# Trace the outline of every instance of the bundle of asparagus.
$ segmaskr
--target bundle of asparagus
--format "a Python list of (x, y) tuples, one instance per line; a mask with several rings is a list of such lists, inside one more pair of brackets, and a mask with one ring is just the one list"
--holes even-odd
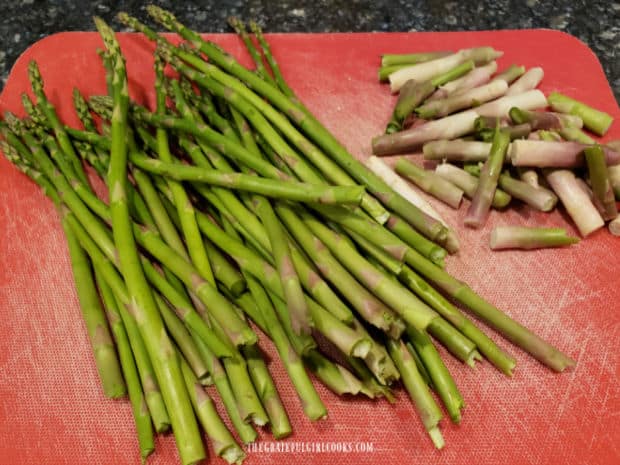
[[(602, 145), (583, 131), (583, 127), (600, 136), (607, 132), (613, 121), (611, 116), (558, 92), (551, 93), (547, 98), (537, 88), (544, 75), (542, 67), (528, 69), (514, 65), (494, 76), (497, 66), (494, 59), (503, 54), (489, 47), (480, 47), (452, 53), (446, 52), (383, 56), (378, 78), (390, 81), (392, 91), (401, 90), (385, 134), (373, 139), (373, 153), (379, 157), (422, 150), (426, 160), (437, 163), (434, 172), (425, 170), (403, 158), (395, 162), (395, 171), (426, 192), (457, 209), (463, 196), (470, 198), (471, 203), (464, 221), (466, 226), (478, 228), (484, 225), (490, 208), (505, 208), (514, 197), (539, 211), (551, 212), (559, 199), (584, 237), (608, 223), (610, 232), (619, 235), (619, 223), (616, 200), (620, 199), (620, 154), (617, 141)], [(491, 248), (533, 248), (568, 245), (578, 241), (554, 230), (517, 227), (494, 231), (491, 238)], [(401, 183), (387, 165), (373, 157), (368, 166), (380, 175), (390, 177), (406, 195), (416, 196), (407, 185)], [(579, 172), (581, 165), (587, 165), (587, 171)], [(548, 105), (552, 111), (543, 111)], [(576, 176), (568, 167), (576, 170)]]
[[(434, 345), (441, 342), (456, 358), (471, 366), (483, 356), (509, 377), (516, 363), (448, 299), (456, 301), (548, 367), (560, 373), (575, 362), (493, 306), (442, 268), (447, 248), (456, 251), (455, 238), (443, 224), (420, 211), (352, 157), (298, 100), (284, 80), (259, 27), (250, 22), (258, 47), (238, 20), (231, 21), (256, 61), (256, 71), (245, 69), (217, 46), (180, 24), (172, 14), (153, 6), (147, 10), (156, 21), (188, 41), (176, 47), (136, 19), (122, 13), (118, 19), (158, 44), (154, 61), (156, 108), (152, 111), (129, 98), (125, 62), (113, 30), (99, 18), (94, 19), (106, 49), (101, 53), (109, 95), (84, 97), (77, 89), (72, 97), (84, 129), (63, 125), (45, 92), (38, 64), (30, 62), (29, 75), (37, 102), (22, 98), (28, 117), (22, 120), (7, 112), (1, 126), (3, 154), (43, 189), (57, 207), (68, 242), (76, 286), (105, 395), (115, 398), (130, 395), (142, 458), (154, 450), (154, 433), (172, 429), (182, 463), (191, 464), (206, 458), (199, 425), (211, 440), (216, 454), (231, 463), (240, 463), (245, 455), (236, 439), (249, 444), (257, 439), (256, 426), (269, 425), (274, 438), (285, 438), (293, 430), (259, 346), (259, 329), (273, 342), (307, 417), (315, 421), (328, 415), (307, 371), (335, 393), (392, 399), (394, 383), (401, 379), (436, 447), (444, 445), (438, 425), (443, 415), (430, 391), (436, 391), (452, 421), (459, 423), (464, 400)], [(84, 168), (83, 160), (107, 183), (109, 204), (95, 195)], [(204, 388), (213, 384), (235, 431), (230, 432)], [(163, 72), (166, 62), (178, 73), (174, 78)]]

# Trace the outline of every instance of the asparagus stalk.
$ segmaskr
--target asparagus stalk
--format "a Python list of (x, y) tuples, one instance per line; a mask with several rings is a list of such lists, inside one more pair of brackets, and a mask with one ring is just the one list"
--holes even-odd
[[(209, 260), (196, 222), (194, 209), (184, 188), (179, 182), (168, 180), (168, 185), (171, 190), (185, 240), (189, 257), (201, 276), (215, 286), (215, 281)], [(159, 115), (166, 115), (166, 94), (163, 86), (164, 76), (163, 72), (164, 64), (156, 55), (155, 62), (155, 89), (157, 106), (156, 110)], [(172, 163), (173, 157), (170, 150), (167, 132), (159, 127), (156, 131), (157, 154), (164, 163)]]
[(494, 100), (506, 94), (508, 87), (504, 81), (500, 80), (495, 80), (487, 84), (458, 93), (443, 99), (433, 100), (415, 109), (418, 116), (424, 119), (428, 119), (442, 117), (457, 111), (477, 106), (489, 101)]
[(305, 370), (297, 351), (292, 346), (293, 339), (289, 340), (283, 327), (266, 292), (254, 278), (248, 278), (248, 287), (254, 298), (260, 314), (264, 321), (268, 334), (273, 341), (276, 348), (303, 407), (304, 412), (309, 419), (316, 420), (322, 418), (327, 414), (325, 407), (317, 393)]
[(527, 250), (548, 247), (557, 247), (570, 245), (579, 242), (578, 238), (568, 236), (565, 230), (561, 228), (533, 228), (513, 226), (495, 227), (490, 235), (490, 249), (495, 250), (508, 249), (515, 248)]
[(595, 205), (601, 212), (603, 219), (607, 221), (615, 219), (618, 215), (614, 194), (609, 177), (605, 159), (605, 155), (601, 146), (596, 145), (588, 148), (584, 151), (594, 198), (593, 198)]
[[(437, 222), (425, 215), (400, 196), (392, 191), (381, 179), (374, 175), (350, 155), (346, 149), (298, 102), (292, 101), (230, 58), (213, 45), (206, 42), (196, 33), (186, 28), (176, 20), (172, 14), (152, 6), (148, 12), (166, 27), (180, 34), (194, 45), (225, 70), (249, 83), (255, 91), (262, 95), (285, 114), (289, 115), (296, 124), (346, 171), (355, 179), (362, 183), (382, 202), (401, 216), (426, 236), (441, 243), (448, 237), (444, 228)], [(268, 111), (264, 101), (228, 75), (208, 66), (202, 61), (201, 70), (210, 70), (215, 78), (233, 86), (250, 99), (264, 113)], [(157, 40), (157, 34), (135, 21), (131, 22), (132, 27), (139, 27), (151, 40)], [(290, 132), (291, 124), (278, 125), (281, 130)], [(125, 16), (124, 20), (130, 19)]]
[(113, 32), (101, 19), (95, 17), (95, 23), (104, 40), (106, 47), (112, 55), (114, 70), (113, 89), (114, 109), (111, 122), (111, 136), (112, 142), (108, 183), (114, 240), (119, 256), (120, 267), (133, 303), (131, 309), (135, 316), (158, 378), (167, 382), (161, 384), (163, 397), (168, 408), (182, 463), (194, 463), (204, 458), (205, 454), (178, 361), (171, 343), (163, 330), (163, 322), (154, 302), (150, 289), (142, 271), (127, 206), (126, 186), (127, 182), (127, 118), (129, 97), (124, 62)]
[(525, 73), (525, 67), (512, 64), (507, 68), (503, 71), (497, 75), (493, 78), (499, 80), (504, 80), (508, 84), (510, 84), (521, 76)]
[(96, 271), (96, 279), (117, 346), (120, 361), (129, 396), (137, 432), (139, 446), (142, 460), (145, 461), (155, 448), (151, 419), (140, 382), (136, 365), (128, 339), (118, 310), (117, 303), (111, 290), (104, 279)]
[(518, 124), (529, 123), (532, 127), (533, 130), (546, 129), (559, 129), (567, 127), (581, 128), (584, 122), (577, 116), (551, 112), (539, 111), (529, 111), (516, 107), (512, 107), (509, 112), (509, 116), (513, 123)]
[(509, 114), (510, 109), (514, 107), (518, 107), (525, 110), (535, 110), (547, 107), (547, 101), (543, 93), (538, 90), (531, 90), (522, 93), (503, 97), (493, 101), (484, 104), (476, 108), (477, 114), (484, 117), (503, 118), (507, 118)]
[(146, 171), (180, 181), (188, 181), (205, 183), (218, 186), (237, 189), (252, 192), (271, 197), (297, 201), (322, 203), (329, 204), (351, 203), (356, 205), (360, 203), (364, 190), (363, 186), (322, 186), (283, 180), (274, 180), (241, 173), (225, 173), (215, 170), (205, 170), (198, 167), (164, 162), (133, 152), (130, 156), (131, 163)]
[(374, 394), (365, 389), (361, 381), (352, 374), (351, 372), (341, 365), (334, 363), (316, 350), (311, 350), (304, 358), (308, 369), (328, 387), (333, 392), (339, 395), (349, 394), (354, 395), (362, 392), (370, 397)]
[(440, 160), (468, 162), (485, 161), (488, 157), (492, 143), (469, 140), (459, 139), (450, 140), (444, 139), (429, 141), (422, 146), (425, 160)]
[[(409, 267), (405, 267), (400, 277), (401, 281), (448, 321), (456, 328), (467, 338), (472, 341), (475, 345), (490, 362), (506, 375), (511, 376), (516, 363), (514, 359), (505, 353), (483, 332), (478, 328), (444, 297)], [(428, 330), (433, 330), (432, 323)]]
[(256, 345), (244, 347), (242, 350), (248, 366), (248, 370), (258, 394), (268, 416), (272, 434), (277, 440), (288, 436), (292, 433), (292, 428), (284, 407), (272, 378), (268, 370), (260, 350)]
[(462, 199), (463, 191), (448, 181), (436, 175), (431, 171), (427, 171), (408, 161), (404, 158), (399, 158), (395, 165), (396, 172), (410, 180), (424, 191), (441, 200), (453, 208), (458, 209)]
[[(563, 142), (544, 140), (516, 140), (511, 143), (510, 152), (508, 156), (514, 166), (526, 166), (567, 168), (579, 166), (583, 165), (584, 161), (583, 152), (589, 145), (576, 142)], [(620, 164), (620, 153), (604, 146), (603, 151), (605, 156), (605, 160), (608, 165)]]
[(545, 178), (562, 203), (580, 231), (580, 234), (584, 237), (604, 226), (604, 221), (586, 193), (580, 188), (573, 172), (563, 169), (545, 170)]
[(372, 155), (366, 161), (366, 166), (397, 192), (411, 203), (415, 205), (427, 214), (439, 221), (446, 226), (446, 223), (436, 211), (424, 198), (396, 173), (392, 169), (391, 167), (378, 157)]
[(424, 52), (401, 54), (383, 54), (381, 57), (381, 66), (408, 65), (414, 65), (450, 55), (454, 52), (447, 51), (439, 51), (437, 52)]
[(63, 226), (68, 244), (75, 284), (82, 313), (90, 341), (99, 375), (104, 393), (107, 397), (116, 398), (124, 396), (127, 391), (122, 377), (121, 370), (103, 308), (93, 280), (93, 272), (87, 256), (70, 228), (63, 221)]
[(280, 90), (286, 95), (291, 98), (296, 98), (293, 91), (286, 82), (276, 61), (271, 52), (271, 49), (268, 43), (265, 39), (261, 27), (254, 21), (250, 21), (249, 25), (257, 40), (261, 47), (264, 56), (273, 74), (275, 83)]
[(216, 455), (223, 458), (230, 464), (235, 463), (240, 464), (243, 460), (245, 456), (244, 451), (238, 446), (230, 432), (220, 417), (211, 398), (204, 388), (198, 381), (188, 364), (181, 360), (181, 367), (188, 392), (195, 412), (203, 428), (212, 442)]
[(474, 65), (473, 61), (468, 61), (449, 70), (445, 73), (439, 75), (427, 81), (420, 82), (412, 79), (406, 82), (400, 91), (398, 100), (393, 112), (392, 117), (386, 129), (387, 134), (402, 130), (404, 120), (413, 112), (415, 108), (426, 100), (435, 90), (439, 86), (456, 78), (473, 69)]
[(613, 122), (613, 118), (608, 114), (591, 107), (584, 103), (557, 92), (552, 92), (548, 98), (549, 104), (554, 111), (572, 114), (580, 117), (583, 121), (584, 126), (600, 136), (605, 134)]
[[(551, 191), (543, 187), (533, 187), (529, 184), (523, 181), (513, 178), (508, 171), (504, 171), (498, 178), (498, 186), (511, 196), (520, 200), (538, 210), (546, 212), (552, 210), (555, 206), (558, 200), (556, 195)], [(466, 171), (476, 176), (480, 175), (480, 165), (476, 166), (470, 166), (466, 167)]]
[(392, 358), (402, 376), (403, 382), (411, 398), (423, 424), (436, 448), (441, 449), (444, 445), (443, 437), (438, 427), (439, 422), (442, 418), (442, 413), (433, 398), (428, 387), (418, 371), (415, 361), (402, 341), (395, 341), (388, 338), (386, 345)]
[(440, 397), (451, 419), (455, 423), (460, 423), (461, 417), (461, 410), (464, 406), (464, 401), (453, 379), (428, 335), (413, 328), (408, 328), (407, 333), (414, 348), (423, 363), (436, 391)]
[(395, 65), (381, 66), (378, 71), (378, 76), (379, 82), (387, 82), (389, 79), (389, 75), (400, 69), (404, 68), (411, 65), (405, 64), (397, 64)]
[(429, 101), (445, 98), (458, 92), (463, 92), (485, 84), (489, 81), (491, 76), (497, 69), (497, 65), (496, 61), (492, 61), (486, 65), (475, 68), (462, 77), (458, 78), (443, 85), (429, 97)]
[(437, 139), (453, 139), (469, 133), (474, 130), (474, 123), (478, 115), (476, 111), (470, 110), (464, 112), (458, 113), (433, 121), (393, 134), (388, 134), (375, 137), (372, 142), (373, 154), (380, 156), (404, 153), (414, 150), (425, 143)]
[(611, 234), (615, 236), (620, 236), (620, 216), (618, 217), (608, 223), (608, 228)]
[(232, 16), (228, 18), (228, 24), (232, 27), (242, 40), (255, 65), (255, 72), (264, 80), (275, 86), (276, 84), (273, 78), (269, 74), (264, 66), (260, 52), (256, 48), (246, 30), (243, 22), (237, 17)]
[(481, 227), (485, 223), (495, 192), (508, 147), (509, 143), (509, 137), (497, 128), (488, 158), (482, 169), (477, 189), (473, 197), (464, 221), (465, 225), (470, 227), (477, 228)]
[(480, 48), (465, 49), (453, 54), (415, 65), (399, 70), (389, 76), (391, 91), (398, 92), (406, 81), (413, 79), (419, 82), (426, 81), (455, 67), (469, 60), (473, 60), (476, 65), (485, 64), (500, 57), (503, 53), (495, 50), (490, 47), (478, 47)]
[(533, 67), (535, 68), (531, 68), (520, 77), (513, 83), (511, 84), (506, 93), (507, 96), (518, 95), (531, 90), (535, 89), (542, 80), (544, 76), (544, 72), (542, 68), (538, 67)]

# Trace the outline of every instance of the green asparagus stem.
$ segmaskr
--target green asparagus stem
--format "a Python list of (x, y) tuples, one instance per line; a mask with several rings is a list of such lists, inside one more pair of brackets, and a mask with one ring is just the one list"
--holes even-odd
[(63, 221), (63, 228), (65, 232), (72, 264), (74, 279), (82, 313), (86, 326), (103, 390), (106, 397), (115, 398), (124, 396), (127, 392), (109, 328), (93, 278), (93, 271), (86, 255), (70, 228)]
[(283, 203), (279, 203), (275, 205), (277, 212), (289, 231), (299, 243), (305, 252), (320, 270), (323, 277), (333, 284), (366, 321), (385, 331), (389, 330), (396, 315), (355, 280), (347, 270), (338, 262), (324, 245), (306, 228), (304, 224), (290, 207)]
[(235, 463), (240, 464), (245, 457), (245, 452), (238, 446), (230, 432), (220, 417), (210, 396), (204, 389), (187, 363), (182, 360), (181, 367), (188, 392), (195, 412), (203, 428), (212, 442), (216, 455), (223, 458), (230, 464)]
[(431, 171), (427, 171), (408, 161), (404, 158), (399, 158), (395, 165), (395, 169), (397, 173), (407, 178), (423, 190), (456, 209), (460, 206), (463, 194), (463, 191), (451, 183), (436, 175)]
[(409, 327), (407, 333), (412, 344), (423, 363), (432, 381), (434, 389), (436, 390), (447, 410), (450, 417), (454, 423), (460, 423), (461, 417), (461, 410), (464, 406), (464, 401), (453, 379), (428, 335)]
[(306, 225), (330, 250), (335, 257), (355, 275), (358, 280), (363, 284), (374, 294), (385, 302), (407, 322), (415, 327), (423, 329), (436, 317), (436, 313), (401, 286), (390, 279), (386, 278), (335, 232), (307, 214), (299, 215)]
[(596, 142), (595, 140), (579, 128), (570, 126), (559, 129), (559, 134), (564, 140), (579, 142), (585, 144), (595, 144)]
[[(505, 374), (511, 376), (516, 363), (514, 359), (505, 353), (483, 332), (478, 328), (444, 297), (409, 267), (405, 267), (400, 277), (402, 282), (447, 320), (465, 336), (472, 341), (484, 356), (497, 368)], [(434, 329), (432, 323), (428, 330)]]
[(428, 387), (421, 376), (417, 368), (416, 363), (405, 345), (402, 341), (396, 341), (389, 339), (385, 341), (388, 350), (398, 369), (401, 374), (403, 382), (411, 398), (423, 424), (436, 448), (441, 449), (444, 445), (444, 441), (441, 433), (438, 427), (439, 422), (442, 418), (442, 413), (433, 398)]
[(567, 368), (576, 365), (573, 360), (517, 322), (475, 293), (469, 286), (453, 277), (414, 251), (407, 255), (407, 263), (414, 269), (447, 295), (466, 306), (473, 313), (494, 328), (509, 340), (530, 354), (542, 363), (554, 370), (560, 372)]
[(112, 83), (113, 90), (114, 108), (111, 123), (111, 136), (112, 142), (108, 183), (114, 240), (119, 256), (120, 267), (127, 284), (128, 291), (132, 299), (130, 312), (134, 314), (142, 335), (158, 379), (166, 381), (161, 386), (164, 399), (168, 409), (180, 456), (183, 464), (195, 463), (205, 458), (205, 454), (182, 375), (172, 344), (165, 334), (163, 323), (142, 270), (134, 237), (127, 204), (126, 186), (127, 182), (127, 116), (129, 99), (124, 61), (112, 30), (99, 18), (95, 18), (95, 22), (113, 59), (114, 75)]
[(584, 103), (557, 92), (552, 92), (548, 97), (548, 102), (552, 109), (559, 112), (572, 114), (580, 117), (583, 121), (584, 126), (600, 136), (605, 134), (613, 122), (613, 117), (606, 113), (593, 108)]
[(482, 170), (478, 185), (464, 221), (465, 225), (474, 228), (480, 228), (486, 221), (489, 209), (492, 203), (496, 188), (510, 140), (507, 134), (496, 129), (488, 160), (486, 161)]
[[(200, 232), (196, 223), (194, 208), (184, 188), (179, 182), (168, 180), (168, 185), (172, 193), (190, 258), (193, 264), (203, 278), (215, 286), (215, 281), (211, 267)], [(157, 107), (156, 111), (160, 115), (166, 115), (166, 94), (163, 87), (164, 76), (163, 71), (164, 64), (156, 56), (155, 61), (155, 88)], [(165, 130), (158, 128), (156, 132), (157, 152), (162, 162), (172, 163), (173, 158), (169, 148), (168, 135)]]
[(383, 54), (381, 57), (381, 66), (408, 65), (413, 65), (439, 58), (452, 54), (454, 52), (448, 51), (440, 51), (436, 52), (426, 52), (403, 54)]
[[(442, 163), (437, 166), (435, 171), (438, 175), (451, 182), (464, 191), (464, 195), (469, 198), (472, 199), (477, 189), (478, 183), (477, 177), (458, 167), (447, 163)], [(511, 199), (510, 195), (500, 189), (496, 189), (491, 205), (495, 208), (503, 208), (507, 206)]]
[(205, 248), (216, 279), (218, 281), (235, 297), (239, 297), (246, 289), (246, 283), (244, 278), (241, 274), (215, 246), (207, 239), (203, 237)]
[(131, 162), (143, 170), (177, 180), (199, 182), (258, 193), (269, 197), (280, 198), (296, 201), (321, 203), (326, 204), (352, 203), (358, 205), (365, 190), (362, 186), (340, 186), (336, 187), (320, 186), (303, 183), (282, 180), (278, 181), (239, 173), (225, 173), (214, 170), (206, 170), (196, 167), (178, 164), (165, 163), (134, 152), (130, 156)]
[(272, 434), (277, 440), (288, 436), (292, 433), (292, 428), (289, 420), (274, 383), (268, 370), (260, 350), (256, 345), (243, 347), (242, 352), (247, 362), (248, 370), (255, 388), (266, 411), (268, 416)]
[[(206, 42), (197, 34), (181, 25), (172, 15), (156, 7), (150, 7), (149, 13), (166, 27), (180, 34), (219, 66), (249, 83), (254, 90), (266, 98), (297, 124), (345, 170), (355, 179), (364, 184), (380, 201), (400, 215), (421, 232), (432, 240), (445, 241), (446, 237), (445, 229), (440, 223), (424, 214), (399, 195), (393, 192), (384, 182), (351, 156), (346, 150), (316, 119), (309, 117), (307, 112), (300, 109), (300, 104), (295, 103), (237, 63), (230, 57), (225, 55), (216, 47)], [(233, 78), (213, 67), (206, 66), (204, 61), (200, 71), (211, 73), (216, 80), (225, 83), (244, 95), (263, 112), (265, 112), (263, 100)], [(293, 126), (288, 124), (278, 128), (284, 130)], [(146, 34), (145, 29), (139, 29)], [(153, 38), (152, 33), (148, 38)]]
[[(534, 187), (523, 181), (513, 178), (506, 169), (498, 178), (498, 186), (505, 192), (513, 197), (518, 199), (538, 210), (546, 212), (553, 210), (558, 200), (557, 196), (550, 190), (541, 186)], [(465, 166), (465, 171), (476, 176), (480, 176), (480, 164), (476, 165), (469, 165)]]
[(151, 419), (140, 382), (136, 366), (128, 339), (112, 291), (103, 278), (96, 271), (96, 280), (98, 284), (118, 350), (119, 357), (132, 408), (138, 439), (139, 446), (142, 460), (145, 461), (155, 448), (153, 430), (151, 424)]
[(182, 321), (159, 295), (155, 292), (154, 297), (168, 331), (176, 343), (180, 352), (196, 377), (200, 379), (206, 379), (208, 375), (208, 370), (189, 332), (184, 325)]
[(610, 180), (603, 150), (600, 145), (595, 145), (584, 150), (586, 160), (591, 184), (594, 196), (593, 201), (601, 213), (604, 220), (614, 220), (618, 215), (615, 198)]
[(310, 334), (313, 319), (307, 306), (304, 297), (297, 273), (294, 267), (287, 237), (284, 228), (280, 223), (271, 205), (266, 202), (257, 202), (255, 205), (258, 213), (263, 222), (270, 240), (271, 248), (280, 279), (285, 299), (290, 312), (291, 327), (296, 334)]
[(534, 249), (548, 247), (554, 247), (567, 246), (579, 242), (579, 238), (567, 236), (566, 230), (559, 228), (533, 228), (513, 226), (495, 227), (491, 233), (490, 242), (490, 249), (497, 250), (512, 248), (527, 249)]
[(268, 334), (275, 346), (299, 398), (305, 414), (312, 420), (323, 418), (327, 413), (324, 405), (321, 400), (305, 370), (301, 359), (298, 354), (297, 350), (293, 348), (292, 343), (293, 339), (289, 339), (277, 315), (267, 294), (255, 278), (248, 278), (248, 286), (268, 330)]

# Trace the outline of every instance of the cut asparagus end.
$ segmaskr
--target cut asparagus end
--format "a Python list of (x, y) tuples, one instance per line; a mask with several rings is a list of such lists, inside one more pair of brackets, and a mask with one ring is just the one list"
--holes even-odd
[(528, 250), (542, 248), (568, 246), (579, 242), (579, 238), (568, 236), (566, 230), (561, 228), (534, 228), (514, 226), (506, 226), (502, 227), (497, 227), (491, 232), (490, 243), (491, 250), (514, 249), (524, 249)]
[(436, 448), (440, 450), (445, 446), (445, 442), (439, 427), (436, 426), (427, 431), (431, 439)]
[(586, 193), (583, 192), (573, 172), (566, 170), (558, 169), (560, 170), (549, 170), (545, 172), (546, 180), (557, 195), (580, 231), (580, 234), (584, 237), (599, 229), (604, 226), (604, 222), (601, 216)]
[(584, 103), (557, 92), (554, 92), (549, 95), (548, 100), (549, 104), (553, 110), (563, 113), (568, 113), (579, 116), (583, 121), (584, 126), (602, 137), (607, 132), (613, 121), (613, 117), (606, 113), (596, 109)]

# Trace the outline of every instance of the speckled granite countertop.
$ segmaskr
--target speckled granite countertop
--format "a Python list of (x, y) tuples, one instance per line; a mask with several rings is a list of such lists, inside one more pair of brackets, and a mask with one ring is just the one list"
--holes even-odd
[[(266, 32), (401, 31), (445, 31), (520, 28), (553, 28), (575, 35), (590, 46), (600, 59), (617, 100), (620, 99), (620, 2), (600, 0), (594, 1), (524, 0), (451, 1), (435, 0), (415, 1), (395, 0), (308, 0), (286, 1), (261, 0), (241, 1), (220, 0), (204, 1), (181, 1), (162, 0), (153, 2), (174, 11), (184, 23), (197, 30), (217, 32), (228, 31), (225, 18), (234, 14), (246, 19), (253, 18), (263, 25)], [(4, 0), (0, 25), (0, 76), (2, 89), (14, 60), (30, 45), (46, 35), (65, 30), (93, 30), (92, 15), (98, 15), (111, 22), (117, 12), (124, 11), (144, 19), (146, 1), (121, 0), (93, 2), (80, 0)], [(113, 22), (115, 27), (120, 28), (119, 23)]]

